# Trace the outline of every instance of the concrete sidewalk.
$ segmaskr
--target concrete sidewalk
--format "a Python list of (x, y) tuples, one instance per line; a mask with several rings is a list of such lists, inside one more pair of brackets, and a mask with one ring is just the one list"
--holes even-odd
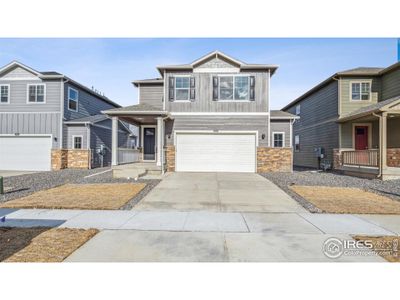
[(232, 213), (195, 211), (187, 212), (159, 211), (132, 211), (110, 210), (59, 210), (37, 209), (22, 209), (18, 210), (0, 209), (0, 217), (5, 215), (6, 219), (0, 226), (19, 226), (23, 227), (34, 226), (47, 226), (52, 220), (57, 226), (71, 228), (90, 228), (118, 230), (126, 230), (200, 232), (224, 232), (249, 233), (296, 234), (339, 234), (382, 235), (400, 235), (400, 215), (357, 215), (335, 214), (287, 213)]
[(323, 244), (328, 238), (351, 239), (351, 235), (400, 235), (400, 216), (372, 215), (346, 215), (295, 213), (231, 213), (209, 212), (123, 211), (101, 211), (24, 209), (18, 210), (0, 209), (0, 216), (6, 216), (6, 220), (1, 226), (20, 226), (24, 227), (45, 226), (76, 228), (97, 228), (102, 231), (72, 254), (66, 261), (97, 261), (118, 262), (141, 261), (174, 261), (178, 262), (191, 261), (253, 261), (258, 262), (275, 261), (279, 262), (292, 261), (308, 261), (312, 262), (329, 261), (375, 262), (384, 260), (377, 256), (342, 256), (337, 259), (331, 259), (325, 256), (322, 250)]

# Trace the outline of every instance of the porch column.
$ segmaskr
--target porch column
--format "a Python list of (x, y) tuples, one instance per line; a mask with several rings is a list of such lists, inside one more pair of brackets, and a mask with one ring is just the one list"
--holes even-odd
[(118, 117), (113, 116), (112, 119), (112, 145), (111, 149), (112, 153), (111, 152), (112, 162), (112, 166), (114, 166), (118, 165), (118, 123)]
[(156, 153), (157, 157), (156, 164), (157, 166), (161, 166), (162, 164), (162, 160), (163, 142), (162, 144), (163, 138), (163, 118), (161, 117), (157, 117), (157, 151)]
[(380, 120), (380, 131), (381, 139), (380, 137), (381, 143), (381, 166), (382, 170), (385, 169), (387, 169), (387, 114), (388, 113), (384, 112), (381, 117)]

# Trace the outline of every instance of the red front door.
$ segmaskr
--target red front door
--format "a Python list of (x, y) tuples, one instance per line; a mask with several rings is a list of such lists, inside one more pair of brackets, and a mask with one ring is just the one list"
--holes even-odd
[(368, 126), (356, 126), (355, 129), (355, 150), (364, 150), (368, 149)]

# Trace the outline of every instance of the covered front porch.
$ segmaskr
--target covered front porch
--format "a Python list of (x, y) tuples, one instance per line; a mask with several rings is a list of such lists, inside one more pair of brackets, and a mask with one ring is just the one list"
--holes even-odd
[(339, 119), (339, 141), (340, 147), (334, 150), (334, 169), (341, 171), (346, 174), (373, 178), (380, 178), (384, 180), (400, 178), (400, 97), (396, 97), (358, 110)]
[[(165, 120), (169, 119), (168, 113), (149, 105), (139, 104), (136, 105), (110, 110), (103, 112), (112, 118), (112, 163), (113, 173), (115, 177), (126, 177), (137, 178), (146, 174), (160, 174), (164, 173), (165, 152), (164, 151), (164, 136)], [(118, 121), (122, 121), (138, 127), (138, 144), (136, 149), (124, 149), (118, 148), (118, 126), (117, 128)]]

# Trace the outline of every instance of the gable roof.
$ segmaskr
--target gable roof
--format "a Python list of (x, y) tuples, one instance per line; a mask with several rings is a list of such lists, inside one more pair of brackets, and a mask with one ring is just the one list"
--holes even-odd
[(165, 70), (191, 70), (203, 62), (205, 62), (211, 58), (215, 57), (217, 58), (221, 58), (226, 61), (230, 62), (235, 65), (241, 69), (245, 69), (250, 70), (254, 69), (265, 70), (270, 70), (272, 76), (274, 74), (278, 67), (277, 65), (263, 64), (248, 64), (238, 60), (220, 51), (216, 50), (196, 60), (189, 64), (171, 65), (157, 66), (157, 69), (162, 76)]
[(344, 122), (353, 119), (360, 118), (364, 116), (367, 116), (373, 113), (384, 111), (397, 103), (397, 102), (400, 103), (400, 96), (398, 96), (379, 102), (375, 104), (360, 108), (338, 119), (338, 122)]
[(102, 114), (98, 114), (96, 115), (95, 115), (79, 118), (74, 119), (64, 122), (66, 124), (94, 124), (105, 120), (109, 118), (106, 115)]
[(336, 73), (326, 79), (311, 89), (282, 108), (282, 110), (286, 110), (299, 102), (308, 96), (319, 90), (333, 81), (337, 79), (336, 77), (345, 76), (381, 76), (388, 72), (389, 72), (400, 67), (400, 62), (396, 63), (385, 68), (377, 67), (360, 67), (342, 71)]
[(136, 80), (132, 82), (136, 87), (138, 87), (140, 83), (141, 84), (163, 84), (164, 81), (163, 78), (154, 78), (152, 79), (148, 79)]
[(0, 69), (0, 74), (1, 74), (15, 67), (19, 67), (24, 69), (37, 76), (42, 79), (65, 79), (65, 82), (70, 82), (74, 85), (80, 88), (90, 94), (110, 104), (115, 107), (121, 107), (120, 105), (114, 102), (107, 97), (98, 93), (74, 80), (60, 73), (53, 71), (42, 71), (40, 72), (28, 66), (17, 61), (13, 61)]
[(118, 108), (103, 111), (101, 112), (110, 115), (131, 114), (145, 114), (149, 115), (154, 114), (167, 114), (167, 112), (163, 110), (153, 106), (147, 104), (141, 103), (143, 104), (139, 104)]

